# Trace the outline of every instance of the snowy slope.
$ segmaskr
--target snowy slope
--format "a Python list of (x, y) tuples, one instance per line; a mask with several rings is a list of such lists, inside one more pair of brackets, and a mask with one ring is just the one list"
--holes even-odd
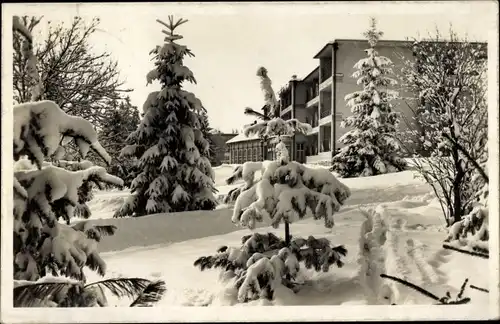
[[(438, 274), (439, 282), (428, 287), (434, 294), (441, 296), (449, 289), (453, 296), (467, 274), (479, 273), (488, 267), (487, 261), (451, 253), (440, 248), (445, 235), (440, 208), (427, 185), (416, 179), (411, 171), (374, 177), (342, 180), (352, 189), (352, 194), (347, 203), (335, 217), (336, 226), (331, 230), (324, 228), (321, 223), (308, 219), (291, 225), (292, 235), (307, 236), (312, 235), (331, 239), (333, 244), (344, 244), (349, 252), (342, 269), (334, 268), (328, 273), (303, 272), (308, 281), (299, 293), (278, 292), (274, 305), (322, 305), (363, 304), (367, 303), (356, 276), (359, 266), (356, 261), (358, 256), (360, 226), (364, 219), (358, 208), (384, 204), (393, 221), (403, 242), (410, 239), (423, 245), (423, 254), (431, 259), (436, 253), (442, 256), (439, 261), (432, 263), (431, 268)], [(194, 260), (201, 256), (211, 254), (221, 245), (239, 246), (241, 237), (251, 231), (237, 228), (230, 221), (232, 211), (228, 209), (183, 213), (151, 215), (139, 218), (107, 219), (110, 212), (127, 193), (123, 192), (101, 192), (96, 194), (95, 203), (91, 207), (97, 222), (115, 224), (119, 229), (115, 236), (103, 238), (99, 248), (108, 266), (106, 277), (127, 276), (139, 276), (165, 280), (168, 288), (167, 293), (158, 306), (191, 306), (224, 305), (228, 302), (220, 296), (222, 287), (218, 281), (218, 271), (210, 270), (202, 272), (193, 266)], [(398, 285), (400, 300), (405, 304), (432, 304), (433, 301)], [(217, 188), (224, 188), (224, 181), (232, 172), (233, 166), (215, 167)], [(475, 303), (487, 307), (489, 295), (468, 288), (467, 294)], [(488, 276), (475, 276), (470, 283), (480, 287), (488, 287)], [(259, 232), (273, 232), (283, 236), (283, 228), (260, 227), (255, 230)], [(410, 277), (419, 284), (420, 276), (415, 266), (409, 268)], [(110, 304), (127, 305), (128, 300), (115, 300)], [(88, 272), (89, 280), (99, 280), (94, 273)]]

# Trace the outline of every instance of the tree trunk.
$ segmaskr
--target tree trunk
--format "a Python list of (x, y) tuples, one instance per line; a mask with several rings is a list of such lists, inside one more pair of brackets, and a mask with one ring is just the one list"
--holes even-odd
[[(291, 240), (290, 235), (289, 222), (287, 221), (285, 221), (285, 241), (286, 247), (290, 247)], [(291, 277), (289, 273), (286, 274), (286, 279), (289, 281), (291, 281)]]
[(457, 147), (453, 147), (452, 152), (452, 156), (454, 161), (455, 167), (455, 171), (456, 171), (453, 183), (453, 215), (452, 224), (461, 221), (462, 215), (462, 209), (461, 192), (462, 188), (461, 186), (463, 179), (465, 175), (465, 171), (463, 169), (461, 161)]
[(285, 243), (287, 247), (289, 247), (291, 242), (290, 231), (289, 226), (289, 222), (287, 221), (285, 221)]

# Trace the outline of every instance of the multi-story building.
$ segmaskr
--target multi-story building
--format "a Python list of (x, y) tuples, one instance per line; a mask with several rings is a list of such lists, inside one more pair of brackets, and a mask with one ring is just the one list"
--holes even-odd
[[(345, 39), (338, 39), (324, 45), (314, 57), (318, 62), (318, 66), (302, 79), (298, 79), (294, 76), (279, 93), (281, 119), (288, 119), (295, 118), (300, 121), (309, 123), (312, 127), (312, 131), (308, 135), (296, 134), (288, 144), (292, 159), (302, 163), (306, 162), (311, 163), (330, 160), (336, 150), (343, 145), (337, 140), (349, 130), (340, 127), (341, 121), (352, 112), (344, 100), (346, 95), (361, 89), (352, 75), (355, 71), (354, 66), (359, 60), (366, 57), (365, 51), (369, 46), (367, 40)], [(246, 161), (268, 159), (272, 158), (272, 152), (256, 137), (247, 138), (241, 134), (227, 142), (231, 157), (231, 163), (242, 163)], [(402, 66), (403, 60), (413, 58), (413, 53), (407, 41), (398, 41), (382, 40), (377, 43), (376, 49), (378, 53), (391, 59), (394, 64), (393, 70), (397, 73)], [(411, 112), (407, 105), (400, 100), (393, 100), (394, 109), (411, 120)], [(401, 98), (409, 95), (396, 88), (400, 93)], [(402, 121), (399, 126), (403, 130), (407, 125)]]

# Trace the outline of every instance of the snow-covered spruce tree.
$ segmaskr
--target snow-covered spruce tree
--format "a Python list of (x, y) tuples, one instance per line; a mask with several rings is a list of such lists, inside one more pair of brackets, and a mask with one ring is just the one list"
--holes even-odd
[[(232, 221), (253, 230), (258, 222), (262, 222), (265, 216), (270, 219), (273, 227), (278, 228), (280, 223), (285, 223), (285, 240), (281, 239), (271, 233), (263, 234), (256, 233), (242, 237), (242, 246), (234, 248), (221, 247), (216, 255), (200, 257), (194, 264), (202, 270), (213, 267), (222, 268), (221, 278), (229, 281), (231, 303), (238, 301), (242, 303), (262, 298), (272, 301), (276, 289), (283, 286), (294, 289), (299, 279), (300, 263), (304, 263), (306, 267), (325, 272), (334, 264), (340, 267), (343, 265), (342, 258), (348, 252), (342, 245), (334, 247), (328, 239), (310, 236), (306, 239), (298, 237), (292, 239), (289, 230), (289, 224), (310, 215), (316, 219), (323, 219), (325, 227), (330, 228), (334, 226), (333, 215), (350, 195), (350, 190), (326, 169), (311, 169), (299, 163), (291, 161), (286, 146), (281, 140), (281, 136), (289, 135), (298, 130), (306, 131), (310, 126), (296, 121), (287, 121), (274, 117), (260, 123), (256, 123), (245, 128), (246, 135), (255, 132), (268, 138), (273, 137), (279, 141), (276, 145), (277, 160), (262, 162), (258, 168), (255, 163), (244, 164), (232, 177), (245, 179), (245, 185), (239, 190), (234, 207)], [(259, 167), (262, 171), (262, 178), (254, 183), (254, 173)], [(267, 98), (273, 98), (271, 94), (265, 92)], [(271, 82), (262, 82), (269, 86)]]
[[(462, 40), (451, 30), (448, 39), (444, 39), (438, 31), (434, 37), (420, 41), (415, 41), (412, 45), (414, 56), (406, 60), (402, 72), (402, 86), (410, 92), (415, 93), (414, 109), (417, 113), (414, 121), (426, 131), (418, 136), (418, 140), (424, 144), (431, 153), (429, 157), (415, 156), (413, 163), (424, 180), (431, 185), (441, 205), (445, 219), (448, 225), (464, 221), (464, 217), (474, 211), (477, 200), (477, 194), (484, 186), (487, 176), (482, 163), (488, 160), (487, 150), (488, 134), (486, 93), (487, 89), (486, 82), (486, 44), (474, 43), (467, 40)], [(455, 232), (461, 225), (457, 225), (451, 229), (451, 235), (456, 237)]]
[(143, 117), (137, 130), (130, 134), (127, 145), (122, 151), (123, 156), (137, 157), (140, 172), (132, 182), (131, 189), (132, 195), (116, 213), (114, 217), (131, 216), (139, 216), (155, 213), (214, 209), (216, 205), (214, 177), (209, 158), (209, 144), (200, 130), (200, 117), (205, 108), (194, 94), (182, 89), (182, 83), (186, 81), (196, 83), (192, 72), (183, 63), (185, 56), (194, 56), (186, 46), (176, 43), (182, 36), (174, 33), (176, 27), (188, 21), (181, 19), (174, 21), (173, 17), (169, 15), (169, 23), (159, 22), (167, 28), (164, 44), (152, 50), (156, 67), (147, 74), (148, 84), (156, 80), (160, 82), (161, 90), (150, 93), (143, 107)]
[(406, 162), (401, 158), (399, 142), (395, 138), (399, 121), (399, 114), (393, 110), (393, 106), (390, 102), (398, 96), (397, 91), (387, 89), (397, 82), (391, 77), (393, 64), (389, 58), (379, 55), (376, 50), (376, 44), (383, 33), (376, 29), (376, 21), (372, 19), (370, 28), (365, 34), (371, 48), (366, 49), (367, 56), (356, 63), (354, 67), (357, 71), (352, 76), (358, 80), (356, 82), (364, 88), (346, 96), (347, 105), (351, 108), (352, 115), (345, 118), (341, 123), (341, 127), (352, 128), (338, 140), (345, 145), (332, 159), (332, 171), (336, 172), (342, 177), (349, 177), (370, 176), (401, 171), (406, 168)]
[[(126, 278), (112, 279), (86, 284), (83, 270), (86, 266), (104, 277), (106, 265), (97, 252), (97, 244), (103, 235), (113, 235), (117, 227), (108, 225), (98, 226), (85, 221), (70, 225), (71, 219), (78, 213), (87, 218), (90, 214), (86, 203), (91, 197), (91, 182), (100, 185), (104, 183), (122, 187), (122, 180), (107, 173), (104, 168), (94, 166), (88, 161), (79, 162), (63, 161), (54, 164), (43, 161), (50, 156), (56, 159), (64, 153), (61, 143), (66, 143), (68, 138), (73, 138), (77, 143), (83, 158), (91, 148), (108, 163), (112, 160), (97, 139), (97, 134), (91, 124), (82, 118), (68, 115), (53, 101), (39, 101), (26, 103), (14, 106), (14, 130), (13, 134), (14, 172), (13, 192), (14, 198), (13, 225), (14, 307), (72, 307), (105, 306), (107, 302), (103, 288), (108, 288), (111, 293), (119, 297), (126, 295), (136, 299), (134, 305), (146, 305), (159, 300), (165, 288), (162, 281), (154, 282), (138, 278)], [(14, 31), (21, 31), (24, 36), (31, 40), (31, 36), (22, 25), (18, 17), (14, 17)], [(58, 221), (64, 220), (65, 224)]]

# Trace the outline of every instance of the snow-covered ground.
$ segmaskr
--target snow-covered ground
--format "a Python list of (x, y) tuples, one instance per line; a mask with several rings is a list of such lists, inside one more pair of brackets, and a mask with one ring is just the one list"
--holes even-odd
[[(480, 275), (488, 266), (488, 261), (441, 249), (446, 234), (441, 210), (428, 185), (415, 178), (412, 170), (399, 173), (363, 178), (341, 180), (352, 189), (352, 195), (335, 217), (335, 226), (331, 230), (324, 228), (322, 222), (306, 219), (291, 225), (292, 235), (326, 237), (334, 244), (343, 244), (349, 250), (343, 268), (332, 267), (328, 273), (318, 273), (304, 270), (305, 284), (297, 294), (282, 291), (276, 292), (275, 305), (316, 305), (367, 304), (366, 297), (357, 280), (360, 227), (365, 218), (358, 209), (365, 207), (384, 206), (395, 231), (402, 242), (412, 239), (414, 243), (421, 244), (423, 258), (429, 261), (427, 271), (433, 273), (435, 280), (431, 283), (410, 258), (404, 255), (408, 279), (426, 288), (438, 296), (444, 296), (448, 289), (453, 297), (464, 280), (469, 276), (469, 283), (482, 288), (488, 288), (488, 276)], [(251, 230), (235, 227), (230, 221), (232, 209), (222, 207), (214, 211), (201, 211), (184, 213), (160, 214), (137, 218), (110, 219), (128, 193), (118, 191), (98, 192), (89, 204), (96, 222), (116, 225), (119, 229), (113, 237), (104, 237), (100, 244), (101, 255), (107, 263), (107, 277), (132, 277), (137, 276), (165, 280), (168, 290), (157, 306), (194, 306), (225, 305), (225, 300), (221, 296), (222, 285), (218, 281), (218, 270), (201, 271), (193, 266), (193, 262), (200, 256), (213, 254), (220, 245), (239, 246), (243, 235), (249, 234)], [(400, 295), (396, 304), (434, 304), (431, 300), (399, 284), (395, 284)], [(236, 185), (226, 186), (224, 181), (232, 172), (234, 166), (224, 165), (216, 168), (216, 184), (220, 194), (224, 194)], [(468, 288), (466, 293), (478, 307), (488, 307), (488, 294)], [(275, 229), (263, 224), (255, 230), (261, 232), (273, 232), (283, 236), (283, 228)], [(111, 304), (128, 306), (129, 300), (110, 300)], [(96, 274), (88, 272), (89, 281), (99, 280)]]

